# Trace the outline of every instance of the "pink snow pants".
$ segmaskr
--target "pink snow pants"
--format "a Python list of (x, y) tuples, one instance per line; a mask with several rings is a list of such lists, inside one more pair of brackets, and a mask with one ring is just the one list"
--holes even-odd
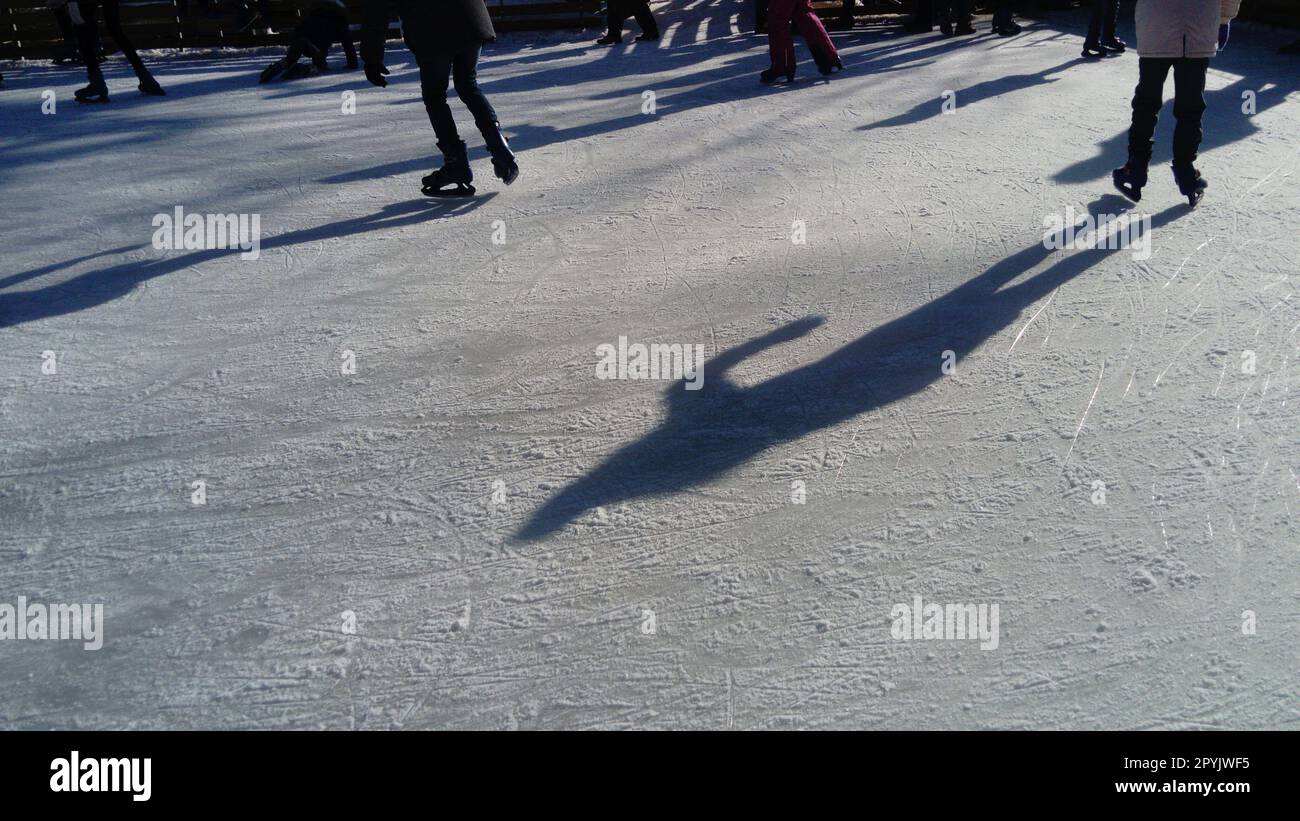
[(791, 27), (792, 18), (812, 50), (828, 61), (837, 58), (837, 51), (820, 20), (813, 11), (809, 0), (770, 0), (767, 19), (771, 65), (779, 74), (793, 70), (796, 62)]

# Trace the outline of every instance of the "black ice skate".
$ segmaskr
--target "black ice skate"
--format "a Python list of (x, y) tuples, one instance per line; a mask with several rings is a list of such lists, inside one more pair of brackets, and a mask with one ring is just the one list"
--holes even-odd
[(622, 40), (621, 35), (618, 35), (611, 32), (602, 37), (595, 42), (596, 45), (608, 45), (621, 44)]
[(495, 174), (500, 179), (507, 185), (512, 184), (519, 175), (519, 170), (516, 159), (500, 129), (499, 123), (493, 122), (480, 125), (480, 130), (491, 155)]
[(465, 142), (459, 140), (452, 144), (438, 144), (444, 158), (444, 163), (441, 168), (424, 177), (422, 181), (423, 186), (422, 191), (426, 196), (441, 197), (469, 197), (477, 191), (472, 184), (473, 175), (467, 157)]
[(1142, 197), (1142, 191), (1148, 180), (1148, 171), (1146, 163), (1131, 158), (1123, 168), (1113, 170), (1112, 176), (1115, 188), (1127, 198), (1134, 202), (1140, 202)]
[(1195, 208), (1203, 198), (1208, 182), (1203, 178), (1198, 170), (1191, 164), (1174, 164), (1172, 168), (1175, 179), (1181, 193), (1187, 197), (1191, 208)]
[(1081, 56), (1088, 59), (1099, 59), (1107, 56), (1108, 52), (1098, 42), (1086, 41), (1081, 52)]
[(166, 96), (166, 92), (159, 84), (153, 76), (147, 74), (143, 77), (139, 78), (138, 90), (145, 95), (154, 96)]
[(793, 83), (795, 78), (795, 70), (793, 67), (787, 71), (781, 72), (774, 68), (770, 68), (762, 72), (759, 78), (761, 83), (768, 85), (777, 83), (780, 78), (785, 77), (784, 84)]
[(74, 96), (77, 102), (84, 103), (105, 103), (109, 102), (109, 97), (108, 90), (102, 77), (90, 81), (89, 85), (75, 91)]
[(1125, 53), (1128, 45), (1118, 38), (1113, 35), (1112, 36), (1103, 38), (1100, 42), (1099, 46), (1107, 52), (1115, 54)]
[(279, 77), (285, 70), (287, 66), (284, 60), (277, 60), (266, 67), (259, 76), (259, 84), (265, 84)]

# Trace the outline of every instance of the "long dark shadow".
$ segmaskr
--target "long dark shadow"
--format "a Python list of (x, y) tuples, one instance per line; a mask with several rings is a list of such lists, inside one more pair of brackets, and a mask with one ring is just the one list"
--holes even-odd
[[(558, 531), (589, 509), (644, 497), (678, 492), (710, 482), (767, 449), (893, 403), (925, 389), (942, 375), (942, 352), (952, 350), (960, 363), (993, 335), (1015, 321), (1027, 307), (1117, 251), (1049, 251), (1039, 242), (1001, 261), (968, 282), (811, 363), (748, 388), (739, 387), (725, 377), (730, 367), (768, 347), (803, 335), (823, 321), (817, 317), (799, 320), (727, 351), (704, 364), (704, 388), (690, 392), (678, 381), (666, 391), (667, 416), (659, 427), (623, 448), (545, 502), (515, 534), (520, 540), (536, 540)], [(1109, 194), (1089, 205), (1094, 218), (1128, 211), (1126, 201)], [(1152, 217), (1152, 229), (1167, 225), (1189, 211), (1181, 204)], [(1056, 253), (1060, 259), (1022, 283), (1010, 284)]]
[[(28, 291), (0, 293), (0, 329), (38, 320), (88, 309), (122, 297), (142, 282), (222, 257), (238, 256), (240, 249), (214, 249), (175, 253), (149, 260), (127, 262), (79, 274), (66, 280)], [(414, 224), (431, 219), (464, 214), (476, 209), (495, 196), (494, 191), (484, 196), (463, 200), (418, 199), (388, 205), (375, 213), (288, 232), (263, 239), (260, 244), (260, 251)], [(72, 264), (47, 266), (7, 277), (4, 283), (17, 283)], [(153, 229), (146, 224), (147, 231), (151, 234)]]

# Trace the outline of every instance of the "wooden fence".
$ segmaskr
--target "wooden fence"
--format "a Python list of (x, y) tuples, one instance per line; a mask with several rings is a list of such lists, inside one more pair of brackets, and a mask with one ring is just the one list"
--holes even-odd
[[(201, 2), (197, 0), (123, 0), (123, 24), (137, 48), (184, 48), (251, 47), (285, 44), (300, 15), (296, 0), (271, 0), (271, 18), (243, 32), (234, 30), (235, 4), (232, 0)], [(0, 0), (0, 59), (49, 59), (62, 51), (62, 40), (53, 14), (42, 0)], [(502, 31), (540, 29), (600, 27), (602, 0), (486, 0), (496, 25)], [(1300, 28), (1300, 0), (1243, 0), (1243, 18)], [(858, 0), (857, 14), (902, 13), (913, 4), (891, 0)], [(1031, 13), (1036, 9), (1057, 9), (1072, 6), (1078, 0), (1025, 0), (1020, 5)], [(819, 15), (830, 19), (840, 14), (841, 0), (814, 0)], [(359, 21), (360, 0), (344, 0)], [(217, 16), (207, 16), (201, 8), (206, 5), (222, 9)]]
[[(241, 32), (235, 30), (236, 2), (201, 4), (195, 0), (121, 0), (123, 27), (136, 48), (183, 48), (256, 47), (286, 43), (300, 16), (300, 4), (291, 0), (271, 0), (269, 19)], [(54, 15), (41, 0), (0, 0), (0, 59), (49, 59), (62, 51), (62, 38)], [(599, 24), (601, 0), (552, 0), (543, 3), (530, 0), (486, 0), (498, 30), (578, 28)], [(358, 23), (362, 0), (345, 0)], [(211, 16), (203, 12), (203, 4), (219, 10)], [(112, 47), (110, 38), (104, 38), (106, 47)]]

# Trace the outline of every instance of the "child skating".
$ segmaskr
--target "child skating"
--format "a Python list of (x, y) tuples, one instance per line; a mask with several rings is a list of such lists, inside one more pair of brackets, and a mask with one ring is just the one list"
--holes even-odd
[(362, 53), (366, 77), (374, 86), (385, 87), (384, 45), (390, 17), (395, 10), (401, 18), (404, 41), (418, 62), (423, 100), (445, 162), (442, 167), (423, 178), (423, 192), (430, 196), (471, 196), (475, 190), (465, 142), (461, 140), (446, 97), (449, 77), (453, 79), (457, 94), (471, 112), (489, 150), (497, 177), (509, 186), (519, 175), (516, 159), (500, 129), (496, 113), (477, 83), (477, 64), (483, 44), (496, 38), (484, 0), (366, 0), (363, 10)]
[(1193, 208), (1199, 203), (1208, 185), (1194, 165), (1202, 138), (1201, 120), (1206, 107), (1204, 92), (1210, 59), (1227, 44), (1230, 22), (1237, 16), (1241, 0), (1140, 0), (1136, 10), (1139, 80), (1132, 103), (1133, 117), (1128, 140), (1128, 163), (1113, 172), (1114, 186), (1133, 202), (1140, 201), (1147, 181), (1154, 134), (1163, 100), (1164, 83), (1172, 68), (1175, 90), (1174, 112), (1177, 122), (1174, 137), (1173, 173), (1179, 189)]

